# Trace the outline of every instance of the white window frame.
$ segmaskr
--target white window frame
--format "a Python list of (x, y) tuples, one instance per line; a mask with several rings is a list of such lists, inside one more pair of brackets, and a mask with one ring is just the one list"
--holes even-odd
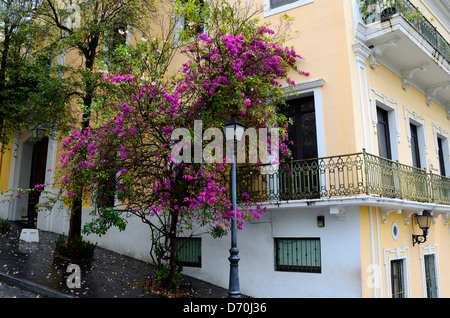
[[(412, 147), (411, 141), (411, 137), (410, 124), (417, 126), (417, 131), (419, 147), (420, 151), (421, 169), (426, 169), (427, 163), (427, 159), (426, 157), (428, 153), (428, 142), (426, 130), (426, 121), (424, 117), (411, 110), (404, 106), (404, 115), (406, 127), (407, 136), (409, 147)], [(411, 156), (411, 166), (413, 161)]]
[[(291, 95), (287, 96), (286, 100), (290, 100), (312, 95), (314, 96), (316, 124), (316, 129), (318, 157), (326, 157), (325, 142), (325, 138), (324, 131), (325, 127), (323, 119), (323, 110), (322, 91), (322, 87), (325, 83), (324, 79), (320, 78), (318, 79), (305, 82), (297, 83), (296, 87), (292, 90)], [(285, 92), (286, 92), (292, 89), (291, 87), (284, 87)]]
[[(416, 126), (418, 142), (418, 148), (420, 160), (420, 169), (426, 169), (426, 155), (424, 149), (427, 149), (426, 144), (424, 125), (421, 123), (411, 118), (410, 119), (407, 126), (408, 135), (408, 139), (410, 148), (414, 147), (413, 146), (411, 136), (410, 125), (412, 125)], [(413, 166), (413, 159), (411, 156), (411, 166)]]
[(287, 4), (283, 6), (273, 9), (270, 8), (270, 0), (264, 0), (264, 6), (265, 8), (264, 13), (264, 17), (268, 17), (279, 13), (293, 9), (304, 5), (309, 4), (314, 2), (314, 0), (299, 0), (293, 3)]
[(409, 298), (412, 294), (410, 280), (411, 282), (410, 269), (410, 251), (408, 247), (404, 247), (402, 248), (399, 247), (391, 249), (384, 249), (384, 259), (385, 273), (387, 292), (388, 297), (392, 298), (391, 273), (391, 261), (403, 259), (404, 280), (404, 284), (405, 298)]
[[(316, 125), (317, 149), (319, 158), (326, 156), (323, 114), (322, 87), (325, 83), (324, 79), (320, 78), (314, 80), (298, 83), (294, 88), (286, 86), (282, 88), (287, 95), (285, 99), (286, 101), (300, 98), (308, 96), (314, 96), (315, 115)], [(272, 190), (274, 194), (278, 194), (278, 180), (275, 178), (271, 178), (267, 177), (267, 190)], [(270, 175), (278, 172), (279, 164), (273, 164), (261, 170), (261, 174)], [(327, 180), (326, 175), (323, 175), (320, 180), (320, 184), (326, 187), (327, 185)], [(278, 161), (278, 159), (267, 154), (266, 162), (271, 162)]]
[(394, 297), (393, 296), (392, 291), (392, 283), (391, 285), (392, 279), (391, 281), (392, 273), (392, 265), (393, 261), (401, 261), (402, 271), (402, 281), (404, 296), (403, 298), (407, 298), (409, 297), (408, 292), (408, 275), (407, 271), (406, 262), (407, 261), (406, 257), (400, 257), (396, 258), (390, 258), (389, 261), (389, 279), (390, 283), (389, 286), (390, 298)]
[(435, 267), (435, 271), (437, 291), (437, 297), (440, 298), (441, 296), (440, 276), (439, 265), (439, 261), (438, 244), (433, 244), (435, 245), (420, 246), (420, 253), (421, 265), (422, 275), (423, 297), (427, 298), (426, 278), (425, 265), (425, 255), (434, 255)]
[[(374, 110), (374, 117), (375, 131), (378, 136), (378, 132), (376, 126), (378, 122), (377, 111), (377, 107), (386, 111), (388, 116), (389, 134), (389, 139), (391, 151), (391, 158), (390, 160), (394, 161), (399, 160), (398, 142), (395, 141), (398, 140), (399, 133), (398, 132), (398, 122), (397, 109), (377, 99), (376, 100)], [(379, 136), (376, 137), (379, 138)]]
[[(437, 138), (441, 139), (444, 165), (446, 176), (446, 177), (450, 177), (450, 162), (449, 135), (448, 131), (447, 131), (440, 127), (434, 124), (432, 124), (433, 130), (433, 135), (435, 146), (436, 158), (439, 160), (439, 150)], [(439, 162), (438, 163), (438, 170), (439, 168)]]

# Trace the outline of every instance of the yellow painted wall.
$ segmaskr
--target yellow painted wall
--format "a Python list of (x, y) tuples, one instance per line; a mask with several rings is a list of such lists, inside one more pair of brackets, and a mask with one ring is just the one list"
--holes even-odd
[(0, 152), (0, 191), (3, 190), (7, 190), (9, 186), (9, 179), (10, 167), (12, 156), (12, 144), (10, 143), (6, 148), (4, 152)]
[[(414, 219), (414, 214), (408, 218), (409, 225), (405, 223), (405, 211), (399, 214), (394, 211), (385, 216), (386, 223), (383, 223), (381, 208), (360, 207), (361, 239), (362, 298), (380, 297), (391, 298), (390, 281), (390, 258), (405, 257), (405, 278), (407, 282), (408, 297), (421, 298), (427, 293), (424, 284), (423, 254), (429, 250), (436, 253), (438, 277), (440, 288), (440, 297), (446, 298), (450, 296), (450, 278), (447, 270), (450, 266), (450, 239), (449, 224), (445, 224), (443, 215), (437, 214), (436, 222), (431, 224), (429, 237), (425, 243), (412, 246), (412, 234), (422, 234)], [(396, 241), (392, 234), (392, 225), (396, 221), (399, 231), (399, 236)], [(371, 285), (373, 274), (377, 277), (375, 285)], [(370, 209), (372, 213), (372, 222), (370, 222)], [(411, 215), (406, 210), (406, 215)], [(375, 275), (371, 270), (375, 270)]]
[[(405, 117), (414, 117), (414, 112), (425, 120), (418, 118), (418, 121), (424, 124), (428, 147), (426, 157), (427, 170), (429, 171), (432, 164), (434, 173), (438, 173), (439, 164), (435, 148), (436, 147), (435, 136), (433, 133), (433, 124), (448, 131), (450, 127), (450, 121), (447, 117), (447, 111), (440, 105), (436, 103), (427, 106), (425, 95), (412, 86), (406, 90), (402, 89), (401, 78), (387, 68), (380, 64), (380, 66), (374, 69), (367, 67), (368, 86), (378, 93), (384, 96), (395, 103), (389, 102), (389, 105), (397, 107), (398, 111), (397, 115), (400, 129), (400, 142), (392, 141), (397, 143), (399, 155), (399, 161), (404, 164), (412, 165), (411, 147), (409, 145), (407, 137), (407, 125), (409, 125), (409, 118), (407, 122)], [(372, 147), (369, 147), (368, 151), (374, 154), (378, 154), (377, 135), (372, 131)], [(370, 95), (370, 99), (381, 98), (372, 91)], [(367, 121), (366, 125), (373, 125)]]
[[(295, 76), (296, 83), (322, 78), (326, 82), (322, 88), (322, 97), (325, 128), (325, 147), (327, 155), (350, 153), (355, 151), (355, 135), (353, 106), (352, 81), (353, 72), (351, 61), (355, 60), (351, 47), (353, 36), (353, 26), (351, 9), (348, 4), (343, 1), (315, 0), (314, 2), (288, 11), (287, 14), (296, 18), (292, 28), (300, 32), (299, 36), (289, 42), (305, 60), (300, 63), (300, 69), (311, 73), (309, 77)], [(275, 24), (279, 15), (268, 16), (265, 20)]]

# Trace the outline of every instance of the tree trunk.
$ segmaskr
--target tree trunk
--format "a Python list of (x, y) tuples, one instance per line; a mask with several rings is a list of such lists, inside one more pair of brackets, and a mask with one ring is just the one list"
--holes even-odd
[(75, 197), (71, 213), (69, 230), (68, 237), (69, 235), (69, 240), (75, 237), (80, 237), (81, 235), (82, 221), (82, 193), (81, 188), (75, 195)]
[(177, 232), (178, 214), (177, 210), (171, 210), (171, 217), (170, 232), (168, 233), (169, 243), (169, 254), (168, 271), (168, 275), (162, 283), (163, 288), (167, 290), (172, 290), (177, 287), (175, 283), (175, 277), (178, 273), (179, 269), (177, 259), (177, 241), (176, 243), (177, 236)]
[[(75, 236), (81, 237), (82, 223), (82, 184), (79, 184), (80, 189), (76, 192), (72, 208), (70, 221), (69, 232), (69, 240)], [(87, 128), (89, 125), (91, 113), (91, 108), (94, 97), (95, 88), (95, 84), (89, 78), (85, 78), (86, 92), (83, 101), (85, 108), (83, 112), (81, 125), (83, 129)], [(85, 69), (90, 69), (91, 71), (94, 64), (96, 48), (98, 43), (98, 38), (94, 36), (90, 44), (90, 49), (87, 51), (92, 53), (86, 57)], [(83, 154), (79, 160), (85, 160), (85, 155)]]

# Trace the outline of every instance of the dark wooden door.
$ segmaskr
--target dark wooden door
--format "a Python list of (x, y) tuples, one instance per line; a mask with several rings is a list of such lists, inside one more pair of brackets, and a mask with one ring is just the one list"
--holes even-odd
[(318, 155), (318, 150), (316, 129), (315, 106), (314, 96), (308, 96), (286, 101), (287, 106), (281, 109), (282, 113), (287, 117), (293, 119), (293, 124), (288, 128), (289, 139), (293, 143), (288, 145), (292, 155), (292, 161), (284, 163), (280, 168), (280, 193), (284, 200), (314, 198), (320, 197), (320, 189), (318, 165), (316, 159)]
[[(36, 185), (41, 184), (42, 186), (45, 182), (46, 165), (47, 159), (48, 141), (48, 137), (46, 137), (37, 142), (33, 147), (33, 151), (31, 167), (30, 182), (30, 189), (34, 189)], [(34, 191), (29, 194), (28, 201), (28, 211), (27, 215), (28, 219), (28, 227), (33, 228), (35, 227), (34, 223), (36, 218), (36, 206), (39, 201), (40, 191)]]

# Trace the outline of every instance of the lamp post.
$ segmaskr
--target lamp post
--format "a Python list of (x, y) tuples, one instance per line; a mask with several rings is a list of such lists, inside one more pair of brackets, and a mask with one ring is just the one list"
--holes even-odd
[[(237, 209), (236, 204), (236, 147), (235, 143), (241, 140), (245, 129), (244, 125), (240, 121), (236, 119), (235, 115), (231, 115), (233, 117), (224, 123), (224, 129), (225, 137), (227, 142), (233, 142), (232, 174), (231, 183), (231, 194), (232, 208), (235, 213)], [(237, 247), (237, 237), (236, 220), (233, 216), (231, 231), (231, 245), (229, 261), (230, 261), (230, 268), (229, 287), (228, 298), (240, 298), (239, 276), (238, 271), (238, 263), (240, 259), (238, 255), (239, 251)]]
[(424, 210), (421, 215), (416, 215), (416, 221), (419, 227), (423, 231), (423, 235), (412, 235), (413, 243), (413, 247), (416, 243), (419, 244), (423, 243), (427, 240), (427, 236), (428, 232), (431, 222), (432, 216), (428, 210)]

